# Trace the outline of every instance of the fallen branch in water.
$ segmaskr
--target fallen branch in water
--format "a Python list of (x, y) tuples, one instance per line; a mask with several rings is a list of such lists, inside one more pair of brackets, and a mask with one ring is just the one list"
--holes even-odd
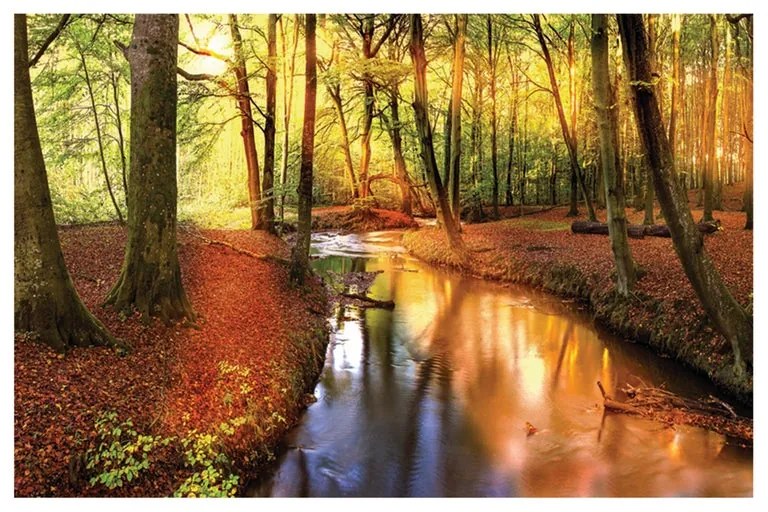
[(619, 402), (608, 395), (599, 380), (597, 384), (603, 398), (605, 411), (610, 411), (637, 415), (672, 426), (681, 424), (699, 427), (728, 436), (751, 442), (753, 438), (753, 419), (739, 417), (731, 406), (711, 395), (705, 399), (697, 400), (681, 397), (665, 389), (646, 386), (635, 387), (629, 384), (622, 390), (628, 397), (627, 402)]
[(395, 303), (392, 301), (385, 301), (374, 299), (365, 295), (349, 293), (341, 293), (340, 296), (349, 299), (360, 301), (369, 305), (366, 307), (373, 307), (387, 309), (392, 309), (395, 307)]

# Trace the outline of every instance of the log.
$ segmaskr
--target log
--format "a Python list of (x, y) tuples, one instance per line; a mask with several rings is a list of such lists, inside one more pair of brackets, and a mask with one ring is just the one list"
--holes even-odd
[[(608, 225), (604, 223), (588, 221), (574, 221), (571, 226), (571, 229), (574, 234), (585, 234), (608, 235), (609, 233)], [(642, 239), (645, 235), (645, 226), (637, 225), (628, 225), (627, 227), (628, 237), (633, 238)]]
[[(670, 238), (671, 236), (668, 226), (664, 225), (652, 225), (650, 226), (645, 226), (645, 234), (649, 236), (653, 236)], [(700, 233), (705, 234), (711, 234), (716, 232), (720, 229), (719, 222), (702, 222), (697, 224)]]
[[(671, 236), (669, 229), (666, 225), (627, 225), (628, 237), (641, 239), (647, 236), (663, 237), (670, 238)], [(571, 231), (575, 234), (586, 234), (609, 235), (608, 225), (600, 222), (582, 221), (574, 221), (571, 226)], [(719, 223), (715, 222), (697, 223), (699, 231), (703, 234), (710, 234), (720, 230)]]
[(370, 307), (388, 309), (394, 309), (395, 305), (394, 301), (383, 301), (371, 298), (365, 295), (360, 294), (346, 293), (339, 294), (343, 297), (360, 301), (366, 303), (366, 307)]

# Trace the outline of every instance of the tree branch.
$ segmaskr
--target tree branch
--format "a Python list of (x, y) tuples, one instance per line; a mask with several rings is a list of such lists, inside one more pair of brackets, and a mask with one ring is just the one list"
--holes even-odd
[(232, 64), (231, 63), (230, 59), (225, 56), (214, 51), (206, 48), (197, 48), (187, 44), (180, 40), (177, 43), (189, 51), (195, 54), (215, 58), (228, 64)]
[(68, 24), (71, 18), (71, 14), (63, 14), (57, 26), (42, 44), (34, 56), (29, 62), (29, 68), (34, 67), (51, 44), (56, 40), (63, 30)]

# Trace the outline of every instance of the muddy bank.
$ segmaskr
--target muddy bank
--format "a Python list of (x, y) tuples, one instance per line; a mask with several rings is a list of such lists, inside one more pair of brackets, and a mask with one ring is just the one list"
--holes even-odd
[[(414, 255), (431, 263), (456, 267), (464, 272), (487, 279), (530, 285), (564, 297), (576, 299), (585, 303), (599, 322), (623, 337), (651, 346), (664, 356), (672, 357), (703, 374), (742, 404), (752, 405), (753, 381), (751, 373), (741, 379), (733, 375), (730, 347), (722, 336), (714, 330), (700, 306), (668, 239), (630, 240), (633, 255), (640, 268), (641, 277), (631, 297), (624, 300), (613, 293), (613, 266), (608, 237), (571, 234), (569, 228), (571, 219), (566, 219), (564, 207), (543, 214), (479, 225), (465, 225), (463, 236), (471, 255), (468, 262), (461, 266), (445, 248), (443, 233), (435, 228), (424, 228), (404, 234), (404, 244)], [(743, 229), (743, 213), (718, 212), (724, 228), (722, 232), (706, 237), (707, 250), (737, 299), (750, 308), (752, 298), (752, 233)]]

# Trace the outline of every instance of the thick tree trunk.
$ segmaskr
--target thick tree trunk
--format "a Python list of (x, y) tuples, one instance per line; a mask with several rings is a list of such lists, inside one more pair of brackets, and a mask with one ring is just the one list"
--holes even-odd
[(62, 352), (72, 347), (96, 345), (122, 346), (86, 308), (75, 291), (62, 254), (53, 212), (45, 165), (36, 123), (29, 69), (26, 14), (14, 14), (14, 295), (14, 319), (16, 332), (34, 332), (42, 342)]
[(625, 63), (629, 73), (637, 127), (653, 173), (656, 192), (676, 250), (684, 270), (706, 313), (716, 327), (731, 344), (734, 355), (736, 372), (739, 376), (743, 369), (742, 360), (752, 362), (753, 346), (752, 320), (731, 294), (704, 249), (703, 237), (699, 232), (688, 208), (687, 197), (674, 174), (671, 154), (654, 89), (648, 85), (652, 83), (651, 69), (648, 59), (647, 40), (641, 15), (618, 15), (619, 29), (621, 37)]
[[(584, 196), (587, 207), (589, 220), (595, 221), (596, 217), (580, 165), (578, 161), (575, 133), (572, 135), (571, 131), (568, 126), (568, 122), (566, 118), (552, 61), (540, 21), (539, 15), (533, 15), (533, 23), (547, 68), (551, 87), (557, 110), (563, 136), (568, 152), (570, 165)], [(572, 180), (572, 189), (574, 188)]]
[(468, 15), (464, 14), (457, 15), (456, 35), (454, 43), (453, 74), (451, 97), (451, 107), (450, 116), (451, 120), (450, 141), (450, 187), (448, 191), (450, 207), (456, 226), (460, 229), (460, 213), (461, 208), (460, 199), (461, 163), (462, 150), (461, 145), (461, 114), (466, 34)]
[(259, 162), (255, 142), (254, 126), (246, 63), (242, 45), (242, 39), (239, 29), (236, 14), (229, 14), (229, 23), (233, 45), (235, 63), (234, 68), (237, 85), (237, 103), (241, 124), (241, 132), (246, 160), (250, 210), (251, 214), (251, 229), (258, 230), (265, 228), (264, 215), (261, 194)]
[(264, 200), (264, 211), (263, 226), (269, 233), (275, 233), (274, 184), (275, 150), (276, 126), (276, 102), (277, 68), (276, 33), (277, 14), (269, 14), (267, 32), (268, 49), (266, 87), (266, 115), (264, 129), (264, 141), (265, 147), (262, 189)]
[(464, 245), (457, 226), (451, 214), (446, 193), (441, 180), (434, 153), (432, 131), (428, 115), (428, 93), (426, 75), (427, 62), (424, 50), (423, 31), (422, 23), (420, 14), (412, 14), (410, 18), (410, 52), (414, 67), (415, 81), (415, 93), (413, 105), (419, 139), (422, 158), (426, 172), (426, 176), (435, 202), (437, 217), (447, 236), (451, 249), (460, 255), (464, 252)]
[(296, 243), (292, 250), (290, 276), (293, 282), (301, 284), (309, 272), (309, 259), (311, 232), (311, 222), (313, 175), (313, 165), (315, 126), (317, 78), (316, 71), (316, 14), (307, 14), (305, 18), (306, 22), (305, 33), (306, 48), (305, 53), (306, 64), (305, 69), (305, 93), (300, 175), (298, 191), (299, 202), (298, 207), (298, 219)]
[(125, 52), (131, 67), (131, 135), (128, 209), (128, 241), (120, 277), (106, 299), (107, 303), (122, 311), (138, 310), (146, 322), (150, 316), (158, 315), (166, 322), (184, 318), (194, 322), (195, 315), (183, 289), (177, 251), (176, 232), (177, 210), (176, 142), (177, 84), (177, 51), (179, 20), (177, 15), (140, 15), (136, 16), (131, 44)]

